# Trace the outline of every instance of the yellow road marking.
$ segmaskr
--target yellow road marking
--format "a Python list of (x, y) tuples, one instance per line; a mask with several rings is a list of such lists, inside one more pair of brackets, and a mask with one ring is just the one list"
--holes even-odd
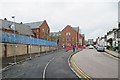
[(72, 65), (73, 64), (72, 66), (78, 74), (82, 76), (86, 79), (88, 80), (92, 80), (92, 78), (91, 78), (80, 69), (72, 58), (71, 59), (70, 61)]

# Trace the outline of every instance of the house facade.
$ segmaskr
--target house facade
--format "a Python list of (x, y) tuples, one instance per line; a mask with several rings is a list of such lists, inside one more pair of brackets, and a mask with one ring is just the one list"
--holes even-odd
[(60, 40), (61, 36), (61, 32), (60, 31), (58, 32), (50, 32), (50, 39), (51, 41), (55, 41)]
[(85, 35), (83, 34), (79, 34), (79, 45), (85, 45)]
[(50, 36), (50, 29), (48, 25), (46, 20), (37, 22), (26, 23), (27, 26), (28, 24), (31, 28), (33, 32), (34, 36), (32, 37), (44, 39), (46, 40), (49, 40), (50, 38), (49, 34)]
[(76, 45), (74, 44), (79, 44), (79, 27), (72, 27), (71, 25), (67, 25), (61, 32), (61, 40), (60, 40), (62, 44), (62, 45), (69, 46), (73, 44)]
[(104, 36), (105, 37), (101, 37), (99, 41), (99, 45), (107, 46), (106, 37)]
[(93, 41), (94, 43), (93, 39), (88, 39), (88, 43), (89, 45), (93, 45), (94, 44)]
[(57, 42), (58, 48), (61, 48), (61, 44), (62, 45), (60, 41), (61, 39), (61, 32), (60, 31), (58, 32), (50, 32), (50, 41), (54, 41)]
[[(3, 19), (0, 19), (0, 30), (2, 30), (3, 32), (14, 33), (15, 30), (15, 34), (26, 35), (26, 36), (32, 36), (34, 34), (32, 33), (30, 26), (21, 23), (12, 22), (13, 21), (3, 20)], [(15, 29), (13, 27), (15, 27)], [(14, 26), (13, 26), (14, 25)]]
[(113, 46), (114, 47), (118, 46), (119, 33), (119, 29), (115, 28), (117, 29), (113, 29), (113, 30), (108, 32), (107, 35), (107, 45), (109, 46)]

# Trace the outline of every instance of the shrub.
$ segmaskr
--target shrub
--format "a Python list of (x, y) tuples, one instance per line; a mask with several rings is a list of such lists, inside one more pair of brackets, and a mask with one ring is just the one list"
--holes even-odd
[(109, 51), (110, 47), (111, 46), (106, 46), (106, 50), (107, 48)]

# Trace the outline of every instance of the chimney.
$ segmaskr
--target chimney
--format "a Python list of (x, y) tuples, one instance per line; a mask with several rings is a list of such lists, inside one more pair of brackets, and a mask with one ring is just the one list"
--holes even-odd
[(4, 20), (7, 20), (7, 18), (4, 18)]
[(23, 24), (21, 21), (20, 24)]

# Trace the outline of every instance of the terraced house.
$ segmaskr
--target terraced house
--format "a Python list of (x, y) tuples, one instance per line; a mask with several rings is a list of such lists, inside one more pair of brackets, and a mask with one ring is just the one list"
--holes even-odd
[(29, 26), (30, 26), (32, 30), (34, 35), (32, 36), (36, 38), (46, 39), (44, 40), (49, 40), (50, 36), (49, 38), (50, 33), (50, 29), (48, 25), (46, 20), (42, 21), (35, 22), (25, 23), (25, 24)]
[(33, 34), (31, 30), (30, 26), (20, 23), (15, 23), (17, 22), (8, 21), (5, 17), (4, 21), (3, 19), (0, 19), (0, 30), (4, 32), (13, 33), (14, 33), (14, 29), (12, 27), (13, 23), (15, 27), (15, 33), (18, 34), (29, 36), (32, 36)]
[(114, 47), (118, 46), (118, 38), (120, 37), (119, 34), (120, 30), (119, 32), (120, 29), (114, 28), (116, 29), (112, 29), (114, 30), (108, 32), (107, 35), (107, 41), (109, 46), (113, 46)]

